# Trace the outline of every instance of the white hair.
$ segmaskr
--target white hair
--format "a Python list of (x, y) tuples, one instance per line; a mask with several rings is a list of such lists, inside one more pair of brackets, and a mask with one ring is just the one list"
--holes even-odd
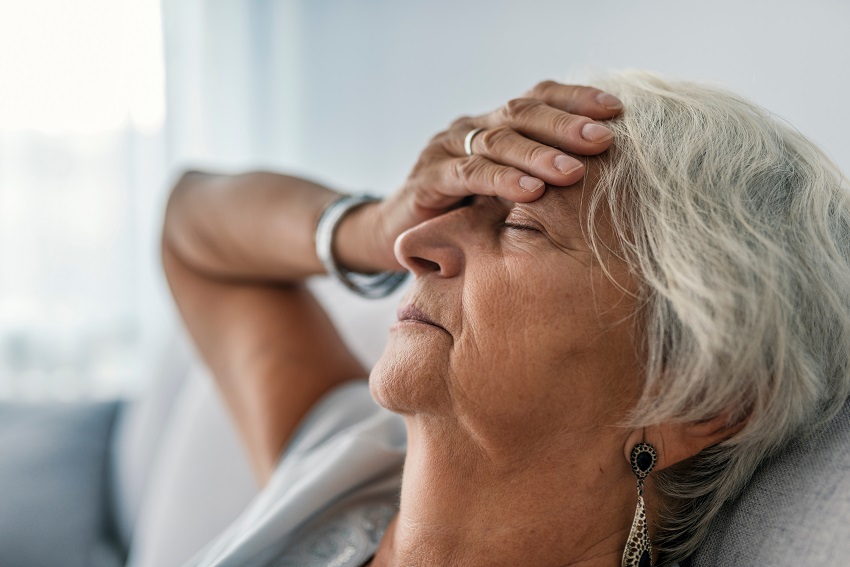
[(594, 85), (620, 97), (626, 107), (623, 115), (607, 124), (616, 135), (613, 148), (589, 164), (599, 172), (599, 180), (588, 200), (587, 236), (600, 262), (611, 252), (594, 232), (602, 214), (609, 216), (619, 243), (613, 251), (626, 261), (641, 281), (638, 324), (646, 361), (643, 393), (629, 426), (644, 426), (668, 421), (699, 422), (723, 416), (743, 427), (730, 438), (681, 464), (656, 473), (656, 485), (665, 497), (657, 542), (666, 560), (677, 560), (693, 553), (722, 504), (739, 493), (761, 461), (796, 436), (805, 435), (832, 418), (850, 394), (850, 196), (845, 179), (828, 157), (798, 132), (740, 96), (714, 86), (663, 79), (647, 72), (623, 72), (592, 80)]

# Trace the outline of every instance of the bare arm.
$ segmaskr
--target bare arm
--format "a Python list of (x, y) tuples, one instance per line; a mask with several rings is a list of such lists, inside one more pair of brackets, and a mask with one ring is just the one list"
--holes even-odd
[(325, 392), (347, 379), (365, 376), (365, 370), (343, 343), (321, 308), (303, 285), (303, 279), (322, 270), (313, 250), (312, 232), (321, 209), (337, 195), (323, 187), (296, 178), (263, 173), (234, 176), (216, 176), (190, 172), (175, 185), (167, 210), (162, 242), (163, 263), (171, 290), (191, 335), (212, 372), (247, 447), (255, 471), (265, 483), (281, 451), (300, 419)]
[[(169, 201), (163, 233), (163, 243), (193, 269), (209, 277), (235, 281), (298, 282), (324, 271), (314, 252), (313, 234), (322, 209), (340, 195), (323, 186), (300, 178), (273, 173), (259, 172), (230, 176), (191, 172), (184, 175), (173, 190)], [(358, 220), (362, 212), (355, 211), (339, 229), (346, 232), (335, 244), (335, 254), (344, 263), (364, 269), (380, 269), (369, 265), (373, 245), (369, 241), (370, 231), (348, 226), (351, 219)]]

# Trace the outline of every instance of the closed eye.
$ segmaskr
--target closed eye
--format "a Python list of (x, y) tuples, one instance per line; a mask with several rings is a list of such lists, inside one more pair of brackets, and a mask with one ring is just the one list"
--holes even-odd
[(502, 227), (507, 229), (520, 230), (526, 231), (539, 232), (539, 230), (533, 226), (525, 225), (506, 221), (502, 223)]

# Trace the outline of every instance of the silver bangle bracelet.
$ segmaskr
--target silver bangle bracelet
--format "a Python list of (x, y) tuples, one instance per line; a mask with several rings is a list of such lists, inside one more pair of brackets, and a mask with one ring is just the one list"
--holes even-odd
[(403, 283), (407, 276), (407, 272), (384, 272), (376, 274), (363, 274), (350, 271), (338, 265), (333, 255), (333, 240), (339, 224), (343, 217), (354, 209), (365, 204), (381, 200), (370, 195), (347, 195), (339, 198), (326, 207), (318, 222), (315, 234), (316, 254), (328, 274), (334, 276), (351, 291), (363, 297), (374, 299), (385, 297), (391, 293)]

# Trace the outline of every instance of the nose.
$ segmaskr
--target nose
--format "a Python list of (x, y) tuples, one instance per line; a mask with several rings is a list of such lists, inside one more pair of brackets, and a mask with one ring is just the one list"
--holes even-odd
[(418, 277), (430, 274), (445, 278), (454, 277), (462, 273), (464, 265), (464, 253), (460, 243), (462, 239), (458, 238), (465, 230), (468, 232), (471, 227), (467, 226), (469, 221), (464, 213), (465, 209), (457, 209), (429, 220), (409, 229), (397, 237), (394, 247), (395, 255), (399, 263)]

